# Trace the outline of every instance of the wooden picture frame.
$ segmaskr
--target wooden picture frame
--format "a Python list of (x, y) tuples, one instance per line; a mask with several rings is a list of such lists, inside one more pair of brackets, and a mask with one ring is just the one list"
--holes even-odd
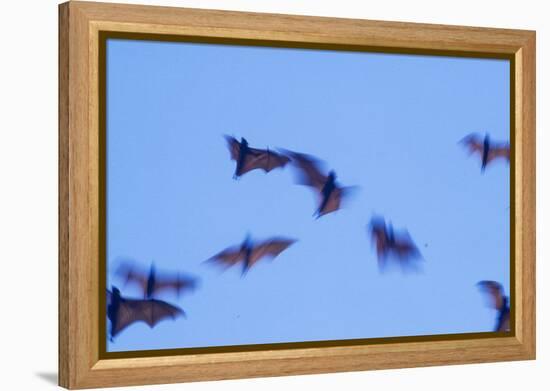
[[(303, 374), (531, 359), (535, 359), (535, 35), (533, 31), (281, 15), (69, 1), (59, 6), (59, 384), (67, 389)], [(182, 37), (192, 41), (253, 43), (269, 46), (331, 48), (360, 51), (506, 58), (511, 60), (511, 122), (512, 136), (511, 173), (512, 201), (511, 250), (513, 283), (511, 287), (512, 332), (504, 336), (408, 338), (391, 338), (364, 344), (327, 344), (317, 347), (308, 344), (236, 351), (197, 351), (192, 354), (110, 358), (103, 357), (100, 346), (104, 300), (99, 300), (104, 273), (99, 262), (104, 223), (101, 211), (105, 195), (100, 175), (105, 171), (100, 134), (102, 127), (100, 63), (104, 54), (100, 38), (106, 32), (113, 34), (152, 34), (158, 39), (175, 40)]]

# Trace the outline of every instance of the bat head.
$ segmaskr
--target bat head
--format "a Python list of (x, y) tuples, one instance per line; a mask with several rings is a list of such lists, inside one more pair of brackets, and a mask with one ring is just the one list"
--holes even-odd
[(116, 286), (112, 286), (112, 295), (115, 297), (120, 297), (121, 295), (120, 296), (120, 291)]
[(391, 244), (395, 243), (395, 232), (392, 223), (390, 222), (388, 226), (387, 233), (389, 243)]
[(252, 239), (250, 233), (247, 233), (243, 241), (241, 246), (244, 248), (248, 248), (252, 246)]
[(155, 277), (156, 272), (156, 268), (153, 260), (151, 263), (149, 274), (149, 276), (148, 276), (150, 279)]
[(249, 147), (247, 146), (249, 145), (247, 140), (243, 137), (241, 137), (241, 143), (240, 141), (241, 146), (245, 147)]
[(386, 225), (385, 220), (383, 217), (375, 215), (371, 219), (368, 226), (371, 232), (380, 231), (385, 231), (386, 229)]
[(152, 297), (155, 285), (156, 276), (156, 272), (154, 262), (152, 262), (147, 280), (147, 285), (145, 295), (146, 298)]

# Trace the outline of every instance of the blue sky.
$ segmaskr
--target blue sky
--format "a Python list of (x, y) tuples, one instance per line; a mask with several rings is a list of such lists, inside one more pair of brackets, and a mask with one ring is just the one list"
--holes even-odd
[[(140, 322), (129, 327), (107, 344), (107, 351), (175, 348), (492, 331), (496, 314), (486, 304), (475, 283), (487, 279), (500, 281), (509, 294), (510, 198), (509, 165), (496, 161), (481, 175), (479, 158), (469, 157), (458, 141), (470, 132), (490, 133), (493, 140), (509, 140), (509, 62), (504, 60), (460, 58), (123, 40), (108, 40), (107, 51), (107, 286), (118, 285), (126, 297), (140, 297), (139, 291), (123, 285), (112, 272), (118, 257), (132, 257), (147, 268), (153, 260), (158, 270), (188, 272), (202, 279), (199, 289), (178, 299), (168, 294), (159, 297), (184, 308), (188, 318), (162, 322), (152, 329)], [(292, 170), (253, 171), (233, 181), (234, 168), (222, 135), (245, 136), (253, 148), (280, 147), (318, 156), (335, 170), (341, 183), (360, 187), (342, 210), (315, 220), (316, 199), (310, 189), (295, 184)], [(381, 274), (365, 227), (374, 212), (391, 220), (396, 228), (407, 228), (425, 258), (420, 272), (404, 274), (397, 268)], [(224, 271), (202, 262), (226, 247), (240, 243), (248, 232), (257, 240), (280, 234), (300, 240), (272, 262), (260, 262), (242, 279), (240, 266)]]

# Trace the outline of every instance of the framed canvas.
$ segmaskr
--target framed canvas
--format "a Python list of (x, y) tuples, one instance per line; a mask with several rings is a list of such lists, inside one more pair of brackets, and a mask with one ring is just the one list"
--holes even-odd
[(84, 388), (531, 359), (535, 359), (535, 33), (530, 31), (96, 3), (73, 1), (59, 5), (59, 384), (68, 388)]

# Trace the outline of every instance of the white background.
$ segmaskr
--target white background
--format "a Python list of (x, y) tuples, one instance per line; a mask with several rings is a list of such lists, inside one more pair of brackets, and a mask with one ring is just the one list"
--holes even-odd
[[(57, 2), (50, 0), (2, 1), (0, 80), (0, 184), (0, 261), (3, 265), (0, 288), (3, 302), (1, 329), (0, 360), (2, 364), (1, 390), (31, 390), (55, 388), (57, 368), (57, 23)], [(550, 14), (546, 10), (545, 1), (469, 1), (387, 0), (374, 2), (345, 0), (332, 1), (310, 0), (234, 0), (141, 1), (137, 3), (294, 14), (526, 29), (537, 30), (537, 168), (537, 233), (537, 361), (454, 366), (352, 373), (199, 383), (139, 388), (164, 390), (268, 390), (316, 388), (355, 390), (376, 389), (444, 390), (487, 389), (511, 390), (516, 389), (536, 390), (549, 389), (550, 351), (547, 332), (549, 313), (547, 297), (549, 289), (543, 285), (548, 279), (549, 245), (545, 243), (549, 230), (547, 200), (549, 189), (547, 169), (550, 157), (541, 152), (550, 149), (550, 139), (544, 131), (548, 116), (548, 42)]]

